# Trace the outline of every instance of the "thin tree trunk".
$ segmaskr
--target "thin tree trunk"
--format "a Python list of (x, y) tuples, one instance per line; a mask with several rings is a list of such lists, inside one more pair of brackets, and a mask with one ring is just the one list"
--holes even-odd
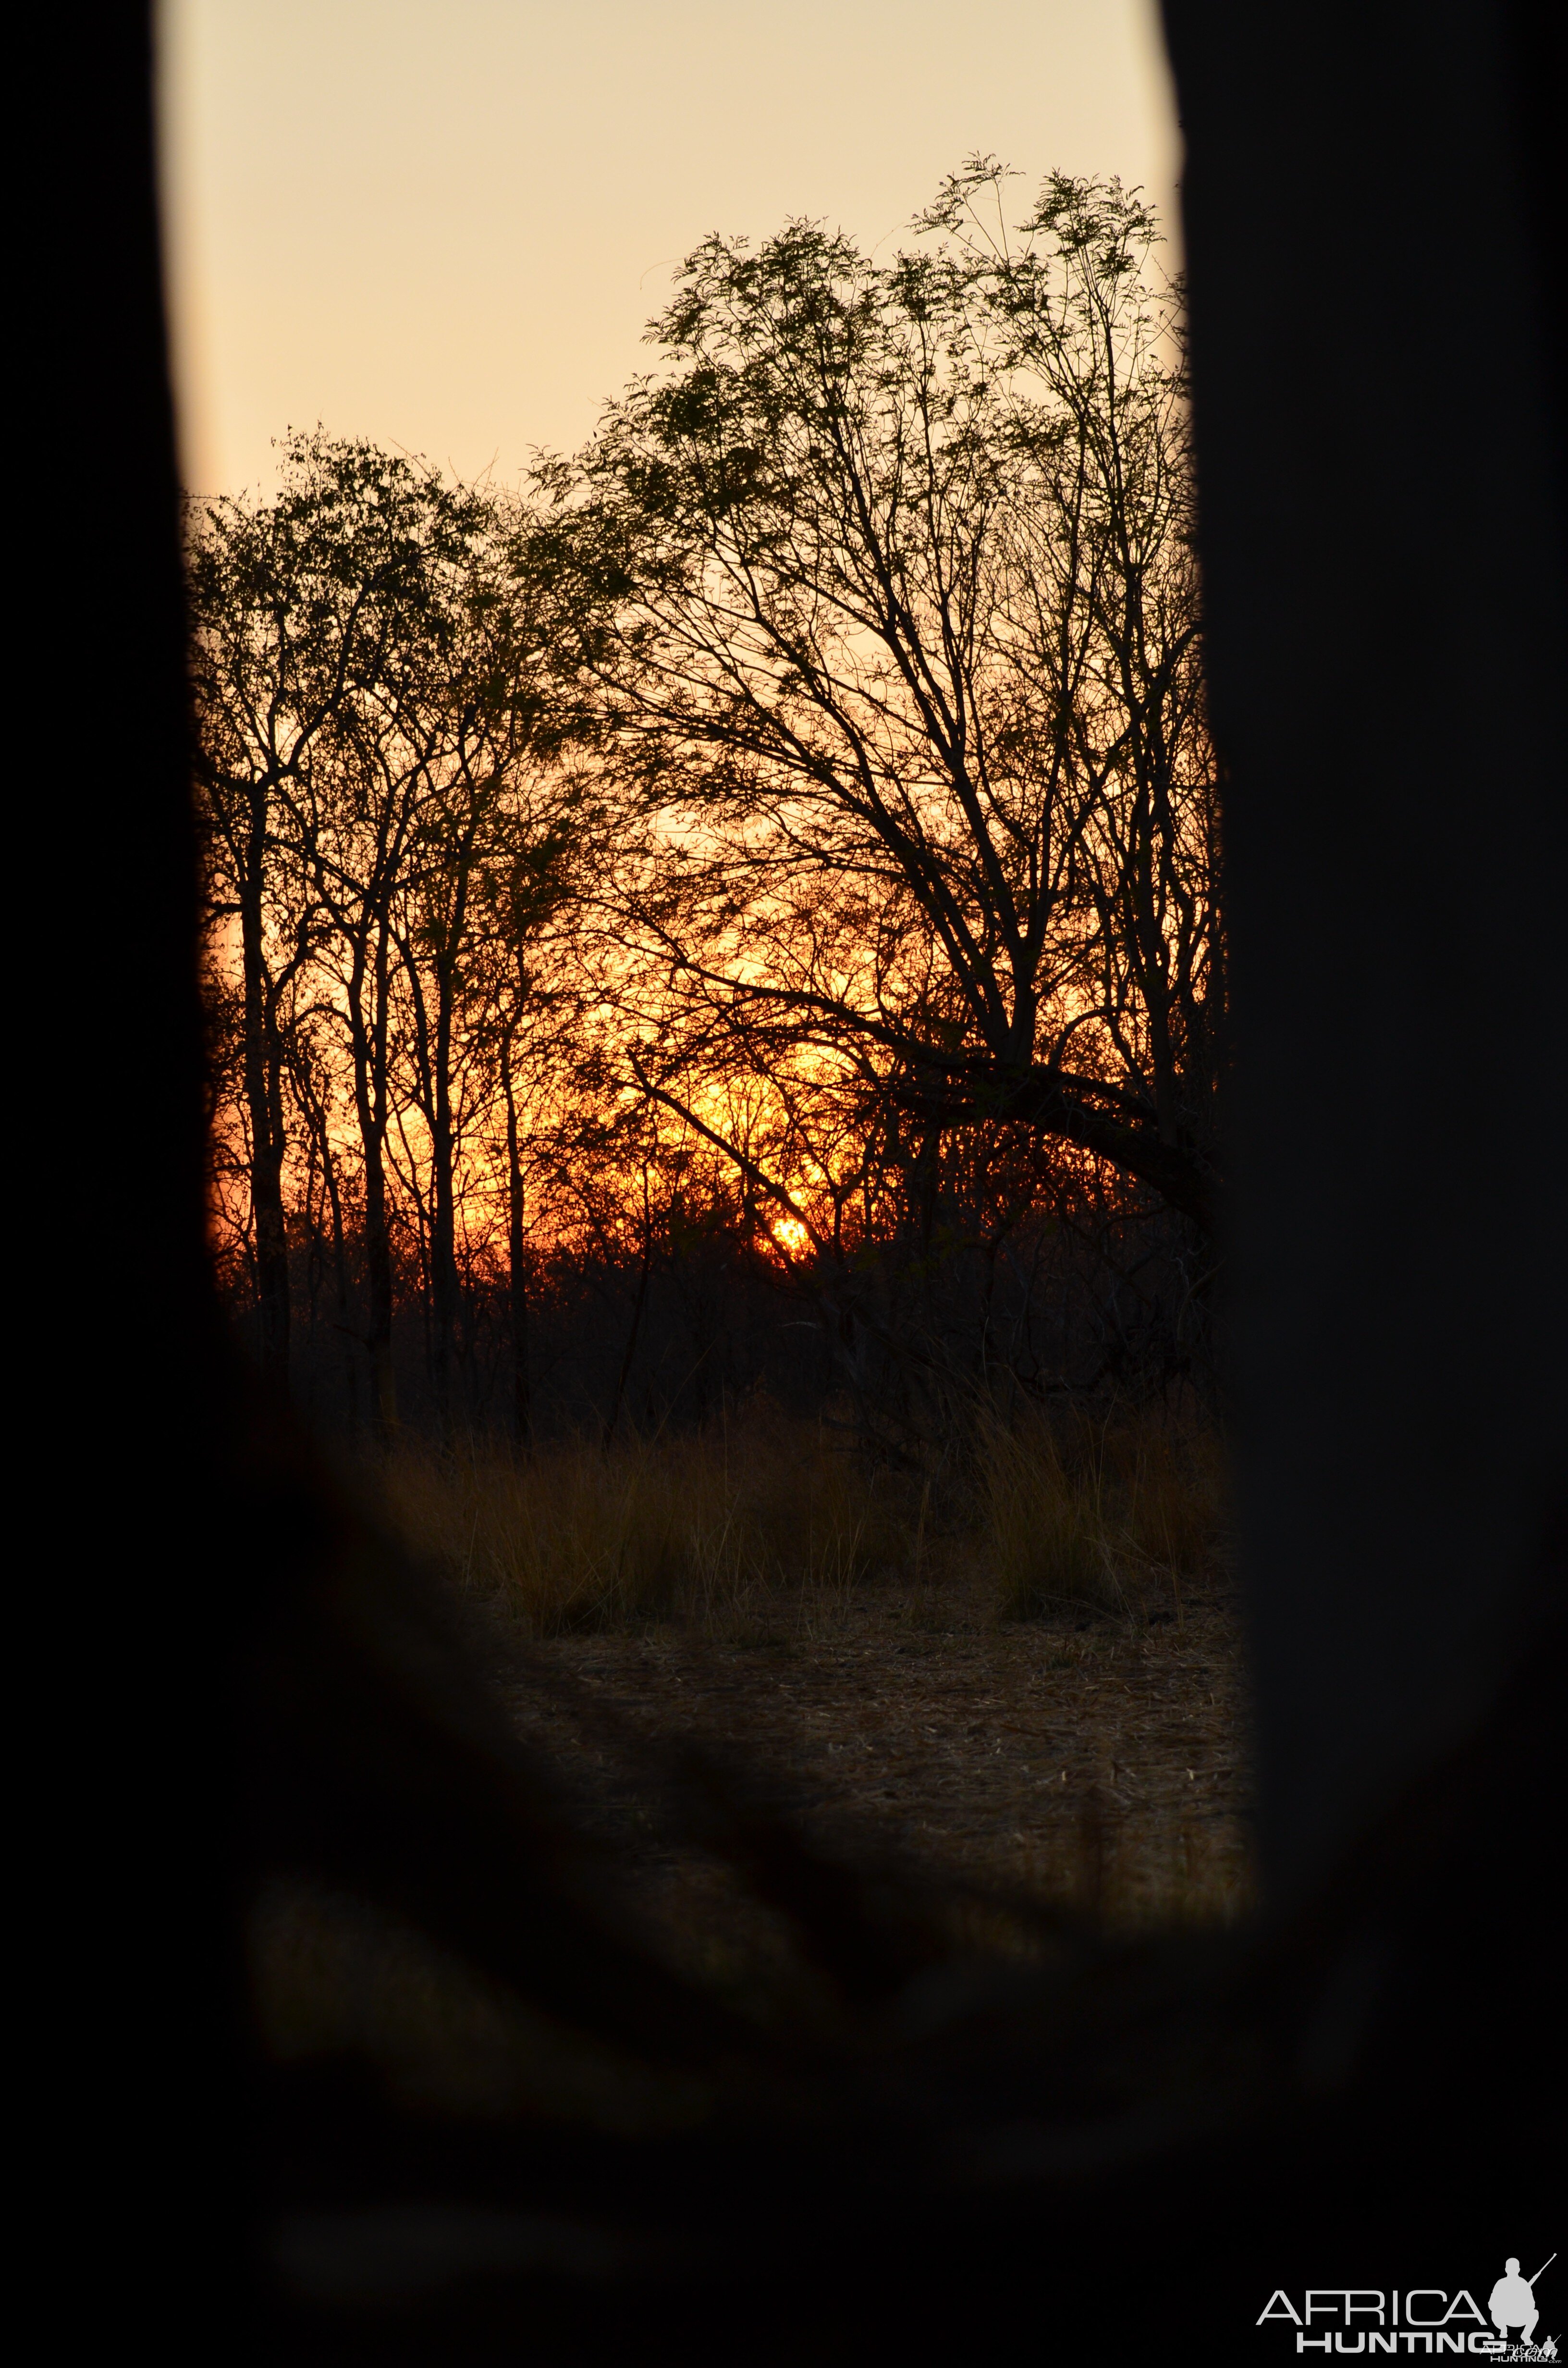
[(457, 1359), (461, 1289), (456, 1257), (456, 1132), (452, 1105), (452, 1046), (461, 952), (467, 934), (470, 878), (478, 811), (471, 804), (465, 825), (457, 841), (450, 873), (450, 905), (435, 943), (434, 979), (436, 1000), (434, 1041), (429, 1068), (432, 1174), (431, 1276), (433, 1374), (438, 1416), (444, 1438), (451, 1431), (452, 1370)]
[(365, 1243), (368, 1307), (366, 1342), (370, 1370), (372, 1419), (378, 1437), (384, 1442), (394, 1435), (398, 1422), (392, 1350), (393, 1285), (383, 1143), (386, 1111), (387, 1023), (386, 1003), (387, 970), (385, 930), (381, 929), (377, 949), (377, 1005), (374, 1023), (367, 1027), (363, 1010), (363, 943), (358, 944), (349, 990), (349, 1012), (353, 1043), (356, 1106), (359, 1122), (365, 1178)]
[(379, 1140), (370, 1137), (366, 1144), (366, 1247), (369, 1316), (367, 1337), (376, 1429), (383, 1439), (390, 1437), (397, 1428), (396, 1391), (392, 1352), (393, 1287), (387, 1212), (384, 1163)]
[(335, 1275), (335, 1327), (344, 1345), (344, 1372), (347, 1421), (352, 1431), (358, 1421), (358, 1392), (351, 1326), (342, 1192), (324, 1113), (319, 1125), (324, 1182), (331, 1217), (333, 1258)]
[(251, 797), (246, 862), (240, 894), (244, 1013), (244, 1087), (251, 1139), (251, 1184), (259, 1326), (259, 1356), (263, 1372), (281, 1387), (288, 1384), (290, 1305), (288, 1237), (280, 1183), (286, 1146), (281, 1101), (281, 1061), (265, 954), (263, 897), (267, 800), (267, 785), (257, 784)]
[(433, 1062), (431, 1127), (432, 1194), (430, 1253), (433, 1329), (432, 1365), (437, 1415), (444, 1440), (451, 1429), (451, 1376), (454, 1359), (460, 1288), (455, 1252), (454, 1133), (450, 1093), (451, 985), (443, 968), (437, 979), (437, 1004)]
[(528, 1367), (528, 1304), (525, 1231), (525, 1204), (517, 1116), (511, 1061), (511, 1041), (509, 1033), (501, 1043), (501, 1070), (506, 1117), (508, 1212), (509, 1299), (513, 1353), (513, 1411), (515, 1438), (519, 1448), (526, 1448), (531, 1440), (531, 1405)]

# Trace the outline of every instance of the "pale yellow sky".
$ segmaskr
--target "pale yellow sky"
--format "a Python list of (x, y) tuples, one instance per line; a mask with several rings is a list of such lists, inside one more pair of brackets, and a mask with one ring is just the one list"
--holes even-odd
[(535, 445), (572, 449), (591, 431), (601, 403), (652, 360), (641, 330), (666, 296), (674, 263), (710, 230), (765, 236), (791, 213), (823, 218), (891, 251), (910, 217), (971, 150), (994, 151), (1025, 170), (1018, 199), (1052, 165), (1142, 182), (1172, 228), (1179, 143), (1153, 0), (997, 0), (971, 11), (928, 0), (161, 0), (162, 97), (171, 292), (187, 482), (204, 493), (269, 482), (272, 438), (315, 423), (419, 452), (467, 477), (489, 467), (512, 481)]

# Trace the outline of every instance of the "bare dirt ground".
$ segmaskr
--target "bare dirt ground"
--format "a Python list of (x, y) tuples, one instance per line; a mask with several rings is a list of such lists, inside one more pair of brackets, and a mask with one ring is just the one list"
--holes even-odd
[(750, 1787), (829, 1855), (886, 1860), (1004, 1896), (1084, 1907), (1124, 1928), (1165, 1919), (1230, 1920), (1250, 1901), (1249, 1786), (1236, 1616), (1227, 1590), (1216, 1585), (1176, 1606), (994, 1626), (965, 1603), (883, 1586), (822, 1601), (755, 1603), (727, 1634), (682, 1630), (568, 1636), (531, 1648), (535, 1674), (514, 1696), (519, 1730), (555, 1764), (583, 1816), (635, 1865), (642, 1906), (711, 1964), (754, 1948), (737, 1926), (733, 1881), (721, 1856), (695, 1846), (661, 1805), (654, 1760), (694, 1746), (744, 1773)]
[[(1031, 1907), (1068, 1907), (1129, 1930), (1158, 1921), (1225, 1922), (1250, 1901), (1248, 1785), (1236, 1617), (1219, 1583), (1111, 1615), (1079, 1612), (1004, 1626), (955, 1588), (917, 1590), (889, 1583), (830, 1594), (754, 1599), (697, 1626), (567, 1635), (502, 1657), (518, 1729), (545, 1759), (576, 1822), (611, 1845), (603, 1873), (660, 1952), (760, 2018), (837, 2011), (800, 1927), (770, 1904), (681, 1770), (695, 1757), (718, 1781), (709, 1795), (779, 1814), (822, 1861), (854, 1867), (856, 1897), (932, 1900), (947, 1943), (1034, 1952), (1042, 1929)], [(481, 2116), (517, 2110), (617, 2128), (680, 2125), (706, 2105), (680, 2078), (648, 2074), (530, 2009), (425, 1939), (355, 1899), (285, 1883), (256, 1902), (251, 1941), (258, 2012), (279, 2060), (347, 2050), (367, 2057), (405, 2098)], [(891, 1888), (864, 1879), (881, 1868), (903, 1877)]]

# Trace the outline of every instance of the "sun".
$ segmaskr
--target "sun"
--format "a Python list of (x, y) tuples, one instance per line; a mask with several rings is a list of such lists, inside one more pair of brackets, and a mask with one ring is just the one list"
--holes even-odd
[(771, 1229), (776, 1241), (789, 1255), (797, 1256), (808, 1247), (810, 1238), (807, 1227), (801, 1220), (791, 1217), (785, 1217)]

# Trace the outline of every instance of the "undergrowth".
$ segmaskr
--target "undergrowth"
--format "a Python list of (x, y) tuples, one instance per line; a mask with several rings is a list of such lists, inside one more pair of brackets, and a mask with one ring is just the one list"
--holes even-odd
[(1225, 1557), (1223, 1461), (1216, 1433), (1165, 1419), (1076, 1416), (1052, 1417), (1031, 1407), (1007, 1424), (988, 1416), (979, 1427), (974, 1457), (978, 1553), (990, 1577), (1000, 1616), (1013, 1620), (1039, 1616), (1057, 1603), (1083, 1603), (1108, 1610), (1133, 1609), (1153, 1588), (1168, 1588), (1179, 1603), (1182, 1584), (1213, 1569)]
[(1110, 1611), (1137, 1610), (1153, 1591), (1176, 1595), (1222, 1554), (1221, 1457), (1211, 1434), (1150, 1417), (1052, 1417), (1030, 1408), (1008, 1422), (986, 1410), (958, 1453), (926, 1479), (875, 1465), (813, 1424), (775, 1417), (690, 1433), (625, 1439), (607, 1451), (585, 1440), (552, 1443), (522, 1454), (484, 1447), (442, 1453), (408, 1440), (384, 1458), (379, 1479), (394, 1522), (415, 1551), (507, 1611), (535, 1636), (679, 1621), (730, 1625), (745, 1607), (785, 1596), (829, 1602), (878, 1580), (911, 1580), (962, 1596), (983, 1618), (1029, 1619), (1068, 1603)]
[(403, 1446), (387, 1460), (383, 1477), (393, 1518), (415, 1549), (444, 1563), (466, 1586), (498, 1600), (537, 1636), (587, 1627), (639, 1625), (671, 1618), (709, 1621), (757, 1592), (840, 1592), (899, 1564), (905, 1536), (887, 1478), (826, 1444), (813, 1428), (777, 1423), (620, 1442), (607, 1452), (585, 1441), (552, 1444), (520, 1456), (487, 1452), (438, 1455), (416, 1445)]

